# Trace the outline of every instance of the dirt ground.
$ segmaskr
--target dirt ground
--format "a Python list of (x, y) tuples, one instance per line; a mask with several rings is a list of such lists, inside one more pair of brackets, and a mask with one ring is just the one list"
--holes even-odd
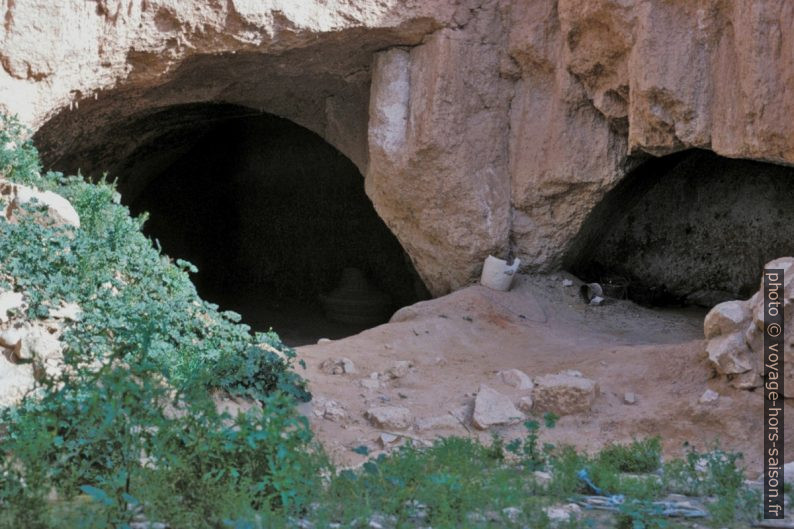
[[(306, 376), (316, 400), (305, 410), (319, 439), (339, 464), (356, 465), (364, 458), (351, 450), (365, 444), (374, 454), (383, 449), (380, 430), (370, 425), (364, 414), (372, 405), (408, 407), (415, 420), (439, 417), (440, 426), (421, 431), (416, 425), (401, 432), (394, 444), (413, 438), (428, 440), (447, 435), (490, 437), (490, 433), (474, 429), (465, 419), (480, 382), (516, 399), (527, 393), (503, 384), (496, 373), (515, 367), (533, 377), (573, 369), (598, 382), (601, 391), (589, 413), (565, 416), (554, 429), (543, 431), (543, 441), (570, 444), (592, 452), (610, 441), (630, 441), (632, 437), (661, 436), (666, 457), (683, 454), (685, 441), (702, 450), (719, 440), (721, 447), (744, 452), (748, 476), (756, 477), (762, 470), (762, 394), (734, 389), (716, 377), (705, 359), (702, 323), (706, 311), (646, 309), (628, 301), (615, 301), (603, 306), (586, 306), (578, 296), (579, 281), (572, 276), (560, 274), (551, 276), (518, 276), (511, 292), (496, 292), (476, 284), (444, 297), (419, 303), (398, 312), (391, 322), (344, 339), (298, 348), (298, 356), (307, 362)], [(359, 383), (373, 373), (386, 371), (401, 359), (414, 364), (406, 376), (382, 382), (379, 389), (367, 389)], [(324, 374), (319, 367), (325, 359), (344, 357), (353, 361), (356, 374)], [(317, 409), (330, 398), (343, 407), (345, 417), (330, 420), (319, 415)], [(521, 424), (498, 429), (506, 439), (525, 433)], [(713, 403), (698, 402), (709, 387), (721, 396)], [(624, 393), (636, 393), (636, 404), (625, 404)], [(787, 439), (794, 442), (794, 432), (788, 422)], [(572, 279), (573, 286), (563, 286), (563, 278)], [(789, 443), (786, 450), (794, 450), (794, 443)], [(449, 419), (455, 414), (464, 421)]]

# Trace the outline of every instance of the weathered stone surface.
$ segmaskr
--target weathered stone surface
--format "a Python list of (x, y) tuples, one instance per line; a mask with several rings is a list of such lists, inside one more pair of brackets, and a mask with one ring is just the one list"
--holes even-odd
[(63, 197), (51, 191), (43, 191), (27, 186), (13, 183), (0, 179), (0, 204), (2, 204), (3, 216), (9, 221), (14, 222), (18, 220), (20, 216), (26, 214), (23, 207), (39, 205), (45, 209), (43, 216), (37, 213), (37, 222), (47, 225), (80, 227), (79, 215), (69, 201)]
[(461, 427), (460, 421), (448, 413), (447, 415), (439, 415), (435, 417), (431, 417), (416, 419), (415, 423), (417, 431), (424, 432), (434, 430), (455, 430)]
[(709, 360), (714, 364), (719, 374), (740, 374), (752, 370), (751, 357), (752, 353), (745, 341), (743, 333), (737, 332), (721, 336), (715, 337), (708, 341), (706, 348)]
[[(716, 306), (708, 313), (703, 324), (707, 340), (705, 350), (709, 360), (719, 375), (723, 375), (730, 384), (739, 389), (753, 389), (761, 386), (763, 382), (764, 367), (762, 363), (764, 352), (763, 330), (764, 326), (763, 277), (759, 289), (748, 301), (727, 302)], [(794, 312), (791, 308), (794, 298), (794, 257), (782, 257), (765, 264), (764, 269), (776, 269), (783, 270), (782, 298), (784, 309), (784, 340), (782, 370), (778, 375), (785, 380), (784, 395), (787, 399), (794, 397), (794, 351)]]
[(381, 428), (399, 430), (407, 429), (411, 426), (412, 420), (411, 412), (408, 408), (396, 406), (377, 406), (367, 410), (365, 415), (374, 426)]
[[(35, 129), (47, 162), (98, 174), (105, 170), (146, 181), (146, 165), (124, 165), (133, 152), (179, 131), (177, 122), (165, 130), (137, 130), (126, 125), (167, 106), (214, 101), (281, 115), (320, 134), (365, 172), (367, 191), (379, 213), (400, 240), (433, 294), (442, 294), (475, 279), (485, 255), (505, 253), (510, 245), (529, 268), (558, 268), (588, 213), (634, 164), (633, 154), (661, 155), (691, 147), (710, 149), (724, 156), (794, 164), (794, 96), (788, 88), (791, 75), (794, 5), (682, 0), (626, 3), (615, 0), (463, 1), (245, 2), (152, 1), (117, 4), (69, 0), (62, 2), (16, 2), (6, 6), (1, 34), (0, 108), (18, 113)], [(169, 153), (158, 159), (146, 158), (148, 166), (168, 166)]]
[(527, 374), (520, 370), (516, 369), (502, 370), (498, 374), (501, 380), (505, 384), (520, 390), (531, 390), (534, 386), (531, 378)]
[(535, 388), (533, 392), (534, 410), (546, 412), (552, 412), (561, 416), (589, 411), (592, 404), (598, 393), (598, 383), (584, 377), (563, 373), (540, 376), (535, 381)]
[(313, 413), (317, 416), (333, 422), (342, 423), (346, 421), (349, 417), (346, 409), (338, 401), (331, 399), (321, 398), (316, 398), (313, 404)]
[(704, 321), (704, 334), (707, 339), (741, 330), (743, 325), (749, 321), (752, 315), (750, 308), (746, 302), (742, 301), (727, 301), (717, 305), (710, 310)]
[(480, 384), (474, 403), (472, 422), (476, 428), (484, 430), (497, 425), (510, 424), (514, 424), (518, 422), (523, 418), (523, 414), (517, 409), (509, 397), (500, 393), (484, 384)]
[(385, 378), (392, 379), (396, 379), (405, 377), (409, 373), (412, 363), (408, 361), (401, 360), (395, 362), (391, 367), (387, 369), (384, 373)]
[(534, 404), (531, 396), (524, 396), (519, 399), (517, 405), (518, 409), (525, 413), (530, 413)]
[(322, 362), (320, 366), (321, 372), (330, 375), (353, 374), (357, 373), (354, 363), (348, 358), (343, 357), (339, 358), (329, 358)]

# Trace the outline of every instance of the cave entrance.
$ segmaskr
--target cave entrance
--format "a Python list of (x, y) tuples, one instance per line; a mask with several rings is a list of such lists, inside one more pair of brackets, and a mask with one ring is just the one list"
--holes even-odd
[(758, 289), (764, 263), (778, 257), (794, 255), (794, 169), (767, 163), (722, 157), (705, 150), (690, 150), (668, 156), (649, 159), (640, 165), (615, 187), (589, 215), (568, 256), (567, 268), (583, 279), (608, 285), (614, 295), (623, 295), (642, 304), (655, 306), (692, 305), (707, 307), (728, 299), (747, 298)]
[[(111, 165), (111, 174), (118, 177), (123, 202), (137, 215), (147, 211), (150, 217), (143, 230), (171, 257), (188, 260), (200, 269), (193, 279), (201, 296), (227, 310), (237, 311), (254, 330), (274, 329), (289, 346), (315, 343), (320, 337), (341, 338), (386, 321), (395, 309), (429, 296), (398, 240), (379, 217), (364, 190), (364, 177), (351, 161), (316, 134), (288, 120), (232, 105), (185, 105), (157, 111), (119, 125), (117, 133), (147, 139)], [(341, 293), (336, 289), (344, 275), (346, 284)]]

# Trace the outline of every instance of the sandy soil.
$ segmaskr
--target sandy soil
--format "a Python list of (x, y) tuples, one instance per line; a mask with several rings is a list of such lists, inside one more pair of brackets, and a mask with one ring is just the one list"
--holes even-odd
[[(702, 449), (719, 440), (722, 447), (743, 452), (749, 475), (755, 477), (761, 470), (762, 394), (735, 390), (716, 377), (704, 358), (702, 332), (703, 310), (650, 310), (622, 300), (598, 307), (585, 305), (578, 297), (579, 280), (569, 275), (550, 276), (519, 276), (511, 292), (501, 293), (476, 285), (438, 299), (422, 302), (399, 311), (389, 323), (341, 340), (298, 348), (298, 355), (308, 363), (305, 375), (315, 396), (314, 409), (326, 399), (336, 400), (345, 410), (347, 419), (331, 421), (306, 410), (319, 438), (338, 463), (354, 465), (363, 459), (351, 449), (366, 444), (375, 454), (381, 449), (380, 430), (370, 425), (363, 413), (373, 405), (407, 406), (415, 419), (449, 416), (470, 409), (479, 383), (485, 383), (516, 400), (526, 393), (503, 384), (496, 372), (516, 367), (533, 377), (573, 369), (598, 382), (601, 391), (589, 413), (563, 417), (556, 428), (544, 432), (542, 440), (569, 444), (592, 451), (611, 441), (627, 441), (634, 437), (661, 435), (666, 456), (684, 454), (684, 441)], [(408, 437), (430, 440), (441, 435), (477, 436), (487, 441), (491, 433), (478, 431), (466, 423), (457, 422), (422, 432), (415, 427), (399, 432)], [(384, 372), (399, 360), (408, 360), (414, 365), (407, 376), (384, 382), (379, 389), (365, 389), (359, 381), (374, 372)], [(324, 359), (343, 357), (353, 360), (356, 374), (329, 375), (319, 369)], [(698, 400), (708, 387), (721, 395), (717, 403), (703, 404)], [(500, 428), (499, 433), (508, 438), (524, 434), (523, 425)], [(787, 450), (794, 450), (794, 431), (789, 420)], [(632, 405), (624, 403), (624, 392), (635, 392), (638, 401)], [(563, 287), (562, 278), (573, 279), (574, 286)]]

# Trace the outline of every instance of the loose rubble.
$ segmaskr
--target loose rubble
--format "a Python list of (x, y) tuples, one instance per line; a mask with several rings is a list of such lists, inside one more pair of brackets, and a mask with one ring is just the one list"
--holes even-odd
[(348, 358), (343, 357), (339, 358), (330, 358), (322, 362), (320, 366), (321, 372), (330, 375), (355, 374), (357, 371), (353, 362)]
[(340, 423), (345, 422), (348, 418), (348, 414), (345, 408), (338, 401), (331, 399), (325, 399), (321, 397), (318, 397), (314, 399), (313, 413), (318, 417), (334, 422)]

